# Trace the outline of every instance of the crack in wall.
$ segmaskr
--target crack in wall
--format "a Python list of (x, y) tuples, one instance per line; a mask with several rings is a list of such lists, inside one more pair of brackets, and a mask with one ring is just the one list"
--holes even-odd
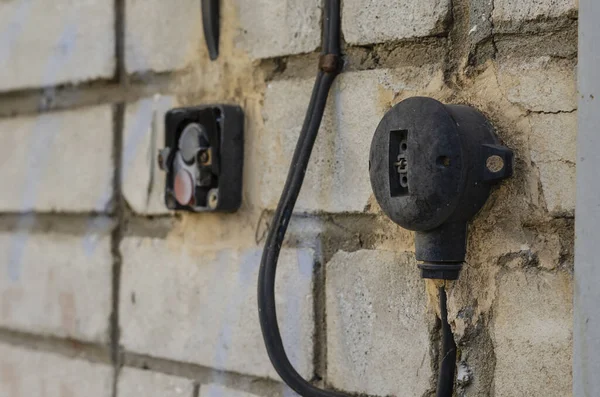
[(117, 397), (117, 390), (118, 378), (121, 366), (120, 353), (120, 326), (119, 311), (120, 289), (122, 258), (120, 250), (120, 245), (123, 233), (124, 222), (123, 207), (121, 172), (122, 139), (125, 108), (125, 104), (115, 104), (114, 109), (114, 152), (115, 170), (113, 191), (115, 196), (114, 200), (116, 225), (111, 235), (111, 251), (113, 256), (112, 275), (111, 297), (112, 301), (112, 309), (110, 317), (110, 330), (111, 358), (114, 369), (113, 397)]
[[(113, 162), (114, 166), (113, 189), (114, 216), (116, 224), (111, 235), (111, 252), (113, 257), (111, 294), (112, 304), (109, 327), (111, 358), (113, 369), (112, 397), (118, 397), (118, 381), (121, 367), (120, 344), (120, 330), (119, 307), (121, 274), (122, 258), (120, 250), (120, 244), (122, 237), (124, 222), (123, 212), (124, 206), (124, 200), (122, 194), (122, 160), (125, 113), (125, 102), (120, 102), (113, 105)], [(115, 80), (122, 87), (128, 87), (128, 79), (125, 62), (125, 40), (126, 0), (114, 0), (115, 18), (115, 57), (116, 61)]]
[(491, 41), (494, 52), (493, 53), (493, 59), (497, 59), (498, 51), (498, 47), (496, 41), (495, 35), (496, 33), (496, 29), (494, 21), (495, 1), (496, 0), (490, 0), (491, 2), (491, 8), (490, 13), (488, 17), (488, 21), (490, 22), (491, 30)]
[(532, 110), (528, 112), (531, 114), (537, 114), (550, 115), (565, 114), (569, 114), (576, 113), (578, 109), (576, 108), (569, 110), (548, 111), (536, 111)]

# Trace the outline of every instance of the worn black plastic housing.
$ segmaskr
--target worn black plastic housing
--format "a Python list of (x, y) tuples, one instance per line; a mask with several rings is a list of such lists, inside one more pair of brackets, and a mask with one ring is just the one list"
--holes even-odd
[[(220, 212), (234, 212), (240, 207), (242, 196), (242, 180), (244, 144), (244, 115), (241, 107), (228, 105), (207, 105), (194, 107), (178, 108), (168, 111), (165, 117), (165, 148), (159, 151), (159, 163), (166, 174), (165, 203), (169, 209), (197, 212), (215, 211)], [(187, 176), (191, 190), (185, 189), (188, 194), (183, 201), (176, 194), (176, 180), (179, 172)]]
[(457, 279), (466, 254), (467, 222), (479, 211), (486, 201), (493, 183), (513, 175), (513, 154), (511, 150), (501, 145), (492, 127), (483, 114), (471, 107), (462, 105), (445, 105), (434, 99), (422, 97), (414, 97), (402, 101), (387, 112), (377, 128), (371, 144), (369, 168), (372, 187), (376, 198), (382, 209), (392, 220), (404, 228), (415, 231), (416, 259), (422, 262), (420, 266), (423, 278)]

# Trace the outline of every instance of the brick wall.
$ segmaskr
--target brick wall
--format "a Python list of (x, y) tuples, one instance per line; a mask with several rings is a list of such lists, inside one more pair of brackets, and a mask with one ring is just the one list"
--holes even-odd
[[(121, 0), (10, 0), (0, 2), (0, 168), (0, 334), (0, 396), (108, 396), (263, 397), (292, 395), (279, 380), (265, 353), (257, 317), (256, 279), (265, 232), (278, 199), (310, 95), (320, 43), (321, 0), (224, 0), (221, 55), (217, 62), (209, 62), (202, 35), (199, 1)], [(418, 277), (411, 234), (388, 221), (373, 198), (368, 177), (368, 149), (373, 132), (385, 111), (404, 98), (419, 95), (476, 106), (490, 118), (503, 141), (516, 151), (516, 176), (500, 185), (471, 226), (467, 263), (460, 280), (449, 287), (450, 318), (459, 348), (458, 396), (565, 396), (571, 394), (573, 233), (576, 121), (577, 0), (343, 0), (344, 71), (335, 83), (281, 259), (277, 295), (280, 321), (287, 351), (298, 371), (324, 386), (371, 396), (432, 396), (439, 356), (436, 288)], [(169, 107), (215, 102), (239, 103), (247, 113), (243, 206), (231, 216), (175, 214), (166, 210), (160, 199), (165, 183), (154, 158), (165, 134), (160, 120)]]

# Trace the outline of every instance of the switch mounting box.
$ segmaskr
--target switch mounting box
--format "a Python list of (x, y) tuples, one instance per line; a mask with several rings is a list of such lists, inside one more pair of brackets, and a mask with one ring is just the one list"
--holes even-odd
[(171, 109), (165, 116), (165, 147), (159, 151), (158, 158), (159, 165), (166, 173), (165, 203), (168, 209), (195, 212), (217, 211), (222, 212), (234, 212), (240, 207), (242, 196), (242, 178), (244, 151), (244, 115), (242, 109), (236, 106), (218, 104)]

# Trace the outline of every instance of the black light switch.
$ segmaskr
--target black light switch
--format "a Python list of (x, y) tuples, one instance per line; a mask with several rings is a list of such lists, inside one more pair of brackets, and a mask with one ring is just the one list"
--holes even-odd
[(226, 105), (207, 105), (203, 106), (171, 109), (165, 116), (165, 147), (159, 151), (159, 164), (166, 174), (165, 204), (169, 209), (196, 212), (216, 211), (225, 212), (234, 212), (241, 206), (243, 159), (243, 134), (244, 116), (241, 107)]

